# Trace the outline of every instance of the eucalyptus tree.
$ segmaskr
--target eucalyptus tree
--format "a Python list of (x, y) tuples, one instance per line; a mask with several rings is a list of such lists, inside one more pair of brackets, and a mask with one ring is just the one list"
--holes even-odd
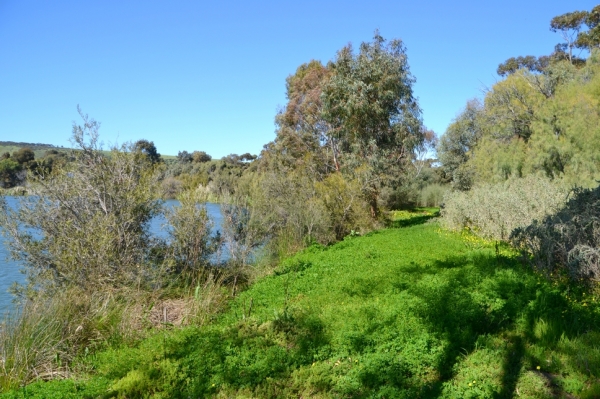
[(412, 89), (415, 79), (410, 72), (405, 48), (401, 40), (397, 39), (387, 42), (377, 31), (372, 42), (361, 44), (356, 54), (350, 44), (339, 51), (335, 60), (327, 65), (331, 72), (331, 76), (324, 84), (322, 98), (324, 119), (329, 125), (326, 135), (329, 140), (336, 143), (339, 153), (337, 159), (341, 172), (351, 175), (361, 181), (362, 191), (371, 208), (372, 217), (378, 214), (378, 198), (383, 186), (395, 186), (400, 183), (405, 169), (412, 159), (412, 150), (423, 141), (423, 133), (420, 109)]

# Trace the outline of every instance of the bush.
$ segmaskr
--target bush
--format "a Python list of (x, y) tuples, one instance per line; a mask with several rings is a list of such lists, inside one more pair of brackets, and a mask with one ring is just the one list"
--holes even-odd
[(447, 186), (445, 186), (438, 184), (432, 184), (427, 186), (420, 190), (418, 203), (420, 207), (439, 207), (442, 202), (443, 202), (444, 196), (448, 190)]
[(469, 228), (482, 237), (501, 240), (508, 240), (513, 230), (530, 225), (535, 220), (540, 220), (548, 215), (557, 211), (565, 203), (568, 191), (558, 182), (540, 176), (530, 175), (523, 178), (512, 178), (502, 183), (494, 185), (485, 184), (474, 188), (467, 192), (454, 191), (447, 194), (444, 200), (444, 207), (441, 212), (443, 226), (452, 230), (458, 230)]
[(7, 158), (0, 160), (0, 188), (11, 188), (24, 181), (26, 172), (24, 172), (23, 167), (17, 162), (10, 158)]
[(210, 256), (216, 251), (220, 243), (219, 237), (213, 236), (211, 232), (213, 224), (209, 217), (205, 206), (199, 204), (206, 202), (194, 192), (188, 191), (178, 197), (180, 205), (169, 210), (164, 214), (169, 225), (169, 254), (168, 261), (172, 263), (172, 268), (176, 275), (183, 275), (184, 279), (195, 276), (209, 265)]
[(565, 273), (573, 280), (583, 280), (596, 283), (600, 281), (600, 186), (593, 189), (573, 189), (573, 195), (564, 208), (540, 221), (535, 221), (527, 227), (516, 229), (511, 236), (511, 242), (533, 256), (528, 257), (535, 268), (549, 275), (556, 273), (561, 274)]
[(0, 225), (7, 236), (13, 258), (26, 264), (31, 289), (47, 288), (51, 292), (62, 287), (76, 286), (93, 290), (103, 287), (113, 287), (148, 283), (157, 268), (149, 267), (147, 260), (153, 244), (149, 234), (150, 220), (161, 211), (161, 201), (157, 199), (157, 182), (154, 176), (154, 168), (143, 153), (133, 151), (132, 145), (112, 149), (108, 157), (102, 152), (98, 139), (98, 123), (82, 114), (84, 126), (73, 126), (73, 141), (80, 149), (74, 153), (74, 161), (46, 175), (32, 174), (30, 196), (20, 198), (18, 210), (11, 208), (0, 198)]

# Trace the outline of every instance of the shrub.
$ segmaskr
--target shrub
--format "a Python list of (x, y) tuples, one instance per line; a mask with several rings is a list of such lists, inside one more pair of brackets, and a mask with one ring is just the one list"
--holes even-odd
[(517, 229), (511, 234), (511, 239), (514, 244), (532, 255), (529, 259), (535, 268), (549, 275), (555, 272), (559, 274), (565, 272), (571, 279), (600, 282), (600, 186), (593, 189), (575, 189), (571, 198), (561, 210), (539, 221), (535, 221), (529, 226)]
[(452, 191), (446, 195), (442, 212), (442, 225), (452, 230), (460, 230), (466, 227), (471, 229), (477, 234), (486, 238), (503, 240), (507, 240), (514, 229), (530, 225), (535, 220), (540, 220), (559, 209), (565, 203), (568, 191), (558, 182), (540, 176), (530, 175), (523, 178), (512, 178), (502, 183), (494, 185), (486, 184), (474, 188), (467, 192)]
[(24, 180), (25, 176), (22, 165), (10, 158), (6, 158), (1, 160), (0, 161), (0, 188), (10, 188), (15, 186)]
[(442, 202), (443, 202), (444, 196), (448, 190), (448, 187), (438, 184), (432, 184), (427, 186), (420, 190), (419, 197), (419, 206), (424, 207), (439, 207)]
[(68, 286), (77, 286), (92, 289), (146, 283), (152, 276), (155, 268), (144, 267), (152, 244), (149, 234), (150, 220), (161, 211), (161, 201), (156, 199), (157, 185), (152, 164), (146, 160), (146, 156), (127, 145), (112, 149), (108, 157), (102, 152), (98, 139), (98, 123), (82, 114), (84, 125), (73, 127), (73, 141), (80, 149), (74, 153), (74, 161), (46, 175), (33, 175), (30, 196), (20, 198), (18, 210), (11, 208), (0, 198), (0, 225), (8, 238), (12, 256), (26, 264), (31, 287), (51, 289)]
[(171, 199), (176, 198), (178, 194), (182, 191), (183, 187), (183, 183), (180, 181), (172, 177), (168, 177), (163, 180), (161, 185), (164, 198)]
[(210, 256), (216, 251), (220, 243), (218, 237), (212, 235), (211, 231), (213, 224), (208, 215), (201, 196), (190, 190), (178, 196), (180, 204), (164, 213), (169, 226), (169, 255), (168, 260), (172, 262), (173, 270), (178, 275), (182, 274), (184, 278), (196, 275), (200, 271), (209, 265)]

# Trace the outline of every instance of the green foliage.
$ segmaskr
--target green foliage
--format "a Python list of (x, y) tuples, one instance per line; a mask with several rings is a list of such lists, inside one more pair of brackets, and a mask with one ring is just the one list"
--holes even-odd
[(6, 158), (0, 161), (0, 188), (10, 188), (15, 186), (19, 183), (24, 179), (23, 167), (19, 163), (15, 161), (10, 158)]
[(547, 57), (542, 57), (538, 58), (533, 56), (520, 56), (518, 57), (512, 57), (507, 60), (503, 63), (498, 66), (497, 70), (497, 74), (503, 77), (516, 72), (520, 69), (526, 69), (533, 72), (542, 72), (547, 66), (548, 62)]
[(468, 102), (466, 107), (448, 128), (439, 141), (437, 151), (439, 159), (446, 174), (451, 177), (455, 187), (460, 190), (468, 190), (472, 184), (472, 176), (468, 169), (467, 162), (472, 156), (472, 152), (481, 134), (481, 121), (482, 105), (476, 99)]
[(426, 164), (420, 159), (416, 159), (415, 151), (427, 152), (427, 143), (435, 141), (435, 134), (423, 128), (417, 102), (412, 93), (413, 78), (409, 70), (405, 48), (399, 39), (388, 42), (377, 33), (371, 43), (362, 43), (356, 54), (350, 45), (339, 51), (335, 60), (325, 66), (316, 60), (302, 65), (286, 81), (288, 103), (276, 116), (277, 136), (273, 142), (266, 145), (259, 160), (245, 172), (243, 180), (252, 182), (238, 187), (238, 193), (249, 196), (248, 205), (256, 219), (271, 240), (268, 246), (277, 256), (286, 255), (314, 242), (326, 244), (342, 239), (353, 231), (364, 232), (376, 225), (380, 206), (395, 206), (393, 199), (400, 198), (401, 187), (420, 174)]
[(573, 191), (571, 199), (557, 212), (542, 219), (535, 220), (532, 224), (514, 231), (510, 238), (516, 246), (522, 248), (533, 257), (527, 257), (534, 267), (547, 275), (567, 275), (573, 280), (577, 281), (584, 280), (594, 284), (600, 282), (600, 187), (588, 190), (578, 189)]
[(163, 161), (162, 160), (161, 156), (158, 152), (153, 142), (143, 139), (136, 141), (133, 145), (133, 150), (141, 153), (146, 156), (150, 163), (155, 164)]
[[(472, 118), (469, 112), (470, 103), (442, 137), (438, 149), (439, 157), (446, 174), (451, 176), (454, 188), (462, 190), (481, 183), (496, 183), (513, 176), (522, 176), (542, 172), (552, 179), (564, 179), (568, 184), (592, 188), (600, 177), (600, 161), (595, 151), (600, 144), (600, 135), (598, 131), (599, 110), (598, 101), (598, 54), (600, 9), (597, 5), (591, 12), (577, 11), (554, 17), (551, 22), (551, 30), (562, 33), (565, 42), (558, 45), (552, 55), (536, 58), (531, 56), (512, 58), (499, 66), (498, 73), (506, 78), (494, 84), (486, 93), (483, 106), (477, 109), (477, 118)], [(585, 60), (577, 58), (571, 50), (576, 47), (589, 49), (589, 57)], [(464, 121), (476, 121), (465, 126)]]
[(24, 262), (27, 268), (30, 287), (46, 288), (51, 290), (72, 285), (89, 288), (107, 286), (113, 287), (131, 284), (145, 284), (151, 279), (155, 268), (148, 267), (146, 260), (151, 244), (148, 231), (150, 219), (161, 210), (161, 202), (155, 199), (155, 182), (151, 165), (140, 152), (128, 152), (126, 147), (112, 150), (110, 157), (103, 156), (98, 147), (98, 123), (83, 114), (84, 126), (74, 126), (73, 140), (81, 149), (74, 154), (75, 161), (47, 176), (33, 175), (35, 183), (30, 196), (20, 198), (18, 210), (10, 208), (1, 200), (0, 224), (8, 237), (12, 256)]
[(210, 256), (216, 251), (220, 244), (220, 237), (212, 235), (211, 231), (213, 224), (208, 215), (202, 198), (191, 191), (186, 191), (178, 197), (180, 204), (165, 212), (165, 217), (169, 227), (168, 232), (168, 249), (170, 253), (166, 260), (172, 266), (170, 272), (188, 279), (199, 274), (205, 268), (209, 266)]
[(210, 155), (203, 151), (195, 151), (191, 154), (191, 158), (193, 162), (200, 163), (208, 162), (212, 160), (212, 158)]
[[(592, 397), (600, 374), (600, 356), (597, 349), (599, 299), (580, 290), (565, 291), (561, 285), (552, 284), (520, 266), (516, 254), (505, 247), (498, 248), (472, 236), (441, 232), (434, 223), (406, 228), (385, 230), (362, 237), (354, 237), (327, 248), (314, 246), (284, 261), (272, 276), (264, 278), (233, 301), (226, 312), (208, 326), (161, 332), (133, 347), (120, 347), (99, 353), (89, 360), (97, 376), (77, 383), (83, 393), (104, 385), (112, 396), (121, 397), (331, 397), (510, 398), (517, 389), (523, 397), (565, 396)], [(68, 383), (45, 384), (46, 396), (67, 390)]]
[[(541, 172), (550, 178), (564, 180), (567, 184), (588, 187), (595, 186), (595, 181), (600, 179), (600, 158), (595, 150), (600, 144), (598, 93), (599, 83), (597, 62), (592, 60), (585, 68), (578, 70), (567, 62), (551, 64), (541, 75), (520, 71), (495, 84), (487, 93), (484, 106), (478, 110), (476, 118), (471, 118), (467, 108), (448, 129), (439, 141), (438, 154), (444, 170), (451, 175), (454, 188), (463, 189), (482, 183), (497, 183), (512, 177), (519, 177)], [(477, 122), (466, 125), (469, 129), (460, 124), (464, 120)], [(470, 141), (464, 138), (475, 138)]]
[(12, 158), (20, 164), (27, 164), (35, 159), (35, 155), (33, 151), (29, 148), (25, 147), (20, 149), (12, 154)]
[(426, 186), (420, 190), (417, 205), (423, 207), (439, 207), (443, 203), (445, 195), (448, 190), (448, 187), (443, 185), (437, 184), (432, 184)]
[(560, 185), (540, 176), (531, 175), (524, 178), (512, 178), (504, 182), (493, 185), (487, 184), (475, 187), (467, 192), (451, 192), (445, 197), (441, 223), (445, 227), (452, 230), (459, 231), (466, 228), (483, 237), (498, 240), (508, 240), (511, 234), (515, 229), (528, 226), (535, 220), (541, 220), (545, 217), (555, 212), (563, 206), (567, 198), (568, 190)]
[(336, 60), (328, 66), (332, 69), (332, 74), (323, 87), (323, 118), (332, 126), (327, 134), (336, 139), (340, 148), (341, 170), (359, 180), (364, 197), (371, 207), (372, 216), (376, 216), (378, 212), (377, 201), (383, 186), (397, 186), (414, 149), (423, 141), (423, 133), (420, 110), (412, 92), (414, 79), (409, 70), (405, 48), (400, 40), (393, 40), (388, 43), (376, 32), (372, 43), (362, 43), (358, 54), (354, 54), (352, 47), (348, 46), (338, 52)]

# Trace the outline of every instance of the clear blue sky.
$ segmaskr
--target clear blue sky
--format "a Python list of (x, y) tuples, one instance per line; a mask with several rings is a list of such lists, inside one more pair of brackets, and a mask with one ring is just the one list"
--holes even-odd
[(47, 143), (68, 146), (73, 121), (79, 122), (76, 105), (102, 123), (101, 136), (105, 143), (131, 141), (143, 138), (153, 141), (161, 154), (176, 155), (179, 150), (203, 150), (216, 157), (234, 153), (259, 153), (263, 145), (274, 138), (274, 117), (278, 108), (285, 104), (285, 78), (301, 64), (315, 58), (327, 63), (346, 44), (371, 40), (375, 28), (387, 39), (401, 38), (406, 44), (411, 71), (417, 80), (414, 90), (422, 109), (425, 125), (441, 134), (469, 99), (481, 95), (481, 89), (494, 83), (498, 64), (511, 56), (549, 54), (561, 36), (549, 31), (549, 21), (554, 16), (575, 10), (589, 10), (597, 4), (592, 1), (443, 1), (331, 1), (327, 0), (281, 1), (115, 1), (109, 0), (59, 1), (0, 0), (0, 140)]

